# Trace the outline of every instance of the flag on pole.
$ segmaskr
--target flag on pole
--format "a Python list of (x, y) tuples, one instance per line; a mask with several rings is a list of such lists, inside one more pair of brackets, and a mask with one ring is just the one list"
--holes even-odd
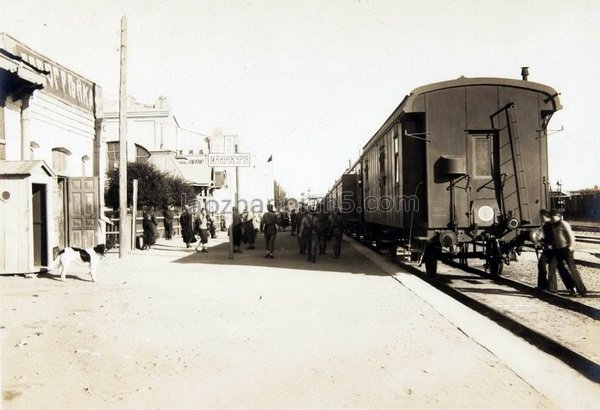
[(272, 155), (268, 158), (267, 163), (271, 162), (273, 158), (272, 159)]

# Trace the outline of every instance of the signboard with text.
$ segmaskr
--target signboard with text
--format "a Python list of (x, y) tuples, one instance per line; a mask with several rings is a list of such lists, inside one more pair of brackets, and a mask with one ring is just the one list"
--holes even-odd
[(95, 95), (99, 90), (95, 89), (95, 84), (35, 51), (4, 33), (2, 33), (0, 40), (0, 48), (4, 48), (38, 69), (46, 72), (47, 82), (42, 92), (50, 94), (72, 105), (76, 106), (93, 113), (95, 108), (94, 104)]
[(208, 154), (208, 167), (250, 167), (250, 153), (240, 153), (230, 154), (219, 153), (215, 154)]

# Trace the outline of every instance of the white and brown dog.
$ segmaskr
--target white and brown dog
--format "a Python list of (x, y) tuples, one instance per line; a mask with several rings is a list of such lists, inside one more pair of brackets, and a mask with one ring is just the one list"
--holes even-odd
[(60, 251), (49, 268), (53, 270), (61, 266), (61, 280), (66, 280), (66, 272), (73, 261), (89, 264), (91, 278), (93, 282), (96, 282), (96, 273), (100, 260), (105, 254), (107, 249), (103, 243), (92, 248), (87, 248), (85, 249), (73, 247), (68, 247)]

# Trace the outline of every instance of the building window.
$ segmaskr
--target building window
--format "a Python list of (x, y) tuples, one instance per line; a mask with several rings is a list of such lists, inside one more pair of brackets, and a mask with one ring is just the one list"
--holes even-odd
[(68, 158), (71, 154), (71, 152), (65, 148), (61, 147), (52, 149), (52, 166), (55, 173), (60, 174), (66, 174), (68, 169)]
[(473, 143), (472, 160), (474, 173), (474, 177), (491, 177), (492, 173), (492, 164), (491, 137), (488, 135), (476, 135), (472, 138)]
[(385, 174), (386, 174), (385, 162), (386, 160), (385, 145), (384, 146), (383, 144), (379, 146), (379, 154), (378, 158), (379, 164), (379, 185), (381, 189), (381, 193), (383, 194), (385, 193), (386, 181), (387, 178)]
[(136, 144), (136, 162), (146, 162), (151, 155), (148, 150), (141, 146)]
[(34, 160), (37, 159), (38, 159), (36, 153), (37, 151), (40, 147), (38, 143), (34, 141), (31, 141), (30, 144), (30, 158)]
[(119, 142), (107, 142), (107, 171), (111, 171), (118, 168), (119, 164)]
[[(120, 143), (117, 141), (113, 142), (107, 142), (107, 169), (108, 171), (120, 168), (119, 167), (120, 157)], [(136, 162), (146, 162), (151, 155), (148, 150), (141, 146), (135, 143), (136, 153)]]

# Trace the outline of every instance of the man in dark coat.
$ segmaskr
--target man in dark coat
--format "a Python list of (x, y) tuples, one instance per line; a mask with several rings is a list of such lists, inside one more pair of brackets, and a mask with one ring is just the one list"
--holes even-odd
[(333, 240), (333, 244), (334, 256), (337, 260), (340, 256), (341, 250), (341, 246), (343, 234), (343, 218), (340, 209), (336, 209), (334, 213), (329, 217), (329, 227)]
[(163, 213), (164, 220), (165, 234), (165, 239), (169, 240), (172, 239), (173, 231), (173, 226), (174, 212), (171, 206), (168, 206), (164, 208)]
[(157, 224), (155, 214), (154, 207), (151, 207), (143, 213), (143, 221), (142, 225), (143, 229), (144, 245), (143, 249), (150, 249), (152, 245), (154, 245), (156, 241), (157, 233)]
[(190, 244), (197, 242), (194, 234), (193, 221), (193, 216), (190, 209), (190, 205), (185, 205), (180, 218), (180, 222), (182, 238), (184, 243), (186, 243), (186, 248), (190, 248)]

